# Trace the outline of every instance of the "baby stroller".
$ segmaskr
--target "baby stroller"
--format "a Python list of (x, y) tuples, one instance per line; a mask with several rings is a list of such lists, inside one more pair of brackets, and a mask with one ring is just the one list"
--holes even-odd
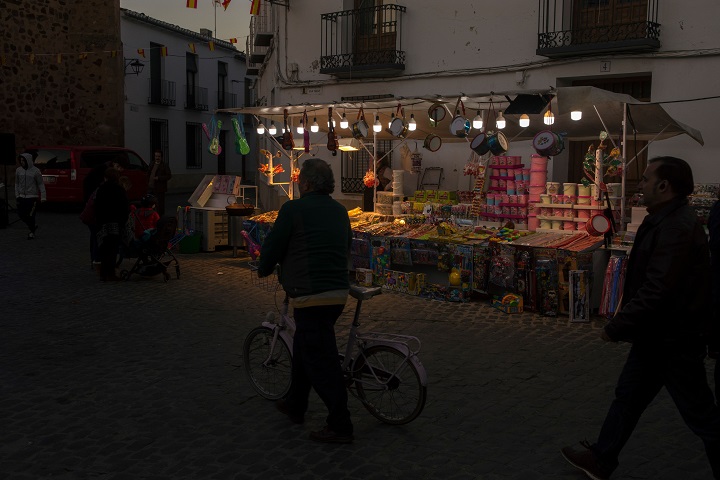
[(172, 243), (177, 237), (176, 232), (178, 223), (176, 217), (163, 217), (158, 221), (155, 229), (148, 230), (142, 238), (133, 241), (129, 246), (130, 256), (138, 258), (130, 270), (122, 270), (120, 274), (122, 279), (127, 280), (134, 274), (146, 277), (150, 277), (162, 274), (165, 281), (169, 281), (170, 275), (167, 271), (172, 264), (175, 268), (176, 278), (180, 279), (180, 270), (179, 263), (170, 249), (173, 245)]

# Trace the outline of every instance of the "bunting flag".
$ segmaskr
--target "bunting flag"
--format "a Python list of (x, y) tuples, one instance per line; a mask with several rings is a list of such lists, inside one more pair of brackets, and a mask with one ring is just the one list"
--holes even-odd
[(231, 1), (232, 0), (223, 0), (222, 5), (225, 11), (228, 7)]
[(161, 54), (162, 57), (166, 57), (168, 54), (168, 48), (166, 46), (162, 46), (160, 50)]
[(141, 49), (137, 49), (137, 53), (143, 57), (144, 59), (145, 57), (145, 53), (144, 49), (140, 48)]
[(110, 54), (111, 58), (116, 58), (118, 53), (118, 51), (117, 50), (114, 50), (110, 51)]
[(197, 9), (197, 0), (187, 0), (186, 7), (187, 8), (192, 8)]
[(195, 54), (196, 52), (196, 48), (194, 43), (189, 43), (188, 46), (191, 53)]
[(252, 2), (250, 12), (251, 15), (259, 15), (260, 4), (260, 0), (252, 0)]
[(238, 42), (237, 38), (231, 38), (230, 37), (229, 42), (233, 44), (239, 43)]
[(208, 45), (210, 51), (214, 51), (215, 49), (215, 43), (212, 41), (211, 40), (208, 44)]

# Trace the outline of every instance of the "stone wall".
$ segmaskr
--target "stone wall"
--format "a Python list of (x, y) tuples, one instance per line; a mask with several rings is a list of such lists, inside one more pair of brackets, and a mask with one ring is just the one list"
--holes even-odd
[(101, 145), (122, 146), (124, 137), (123, 83), (124, 79), (120, 24), (119, 0), (2, 0), (3, 6), (0, 10), (0, 132), (15, 132), (17, 152), (32, 144)]

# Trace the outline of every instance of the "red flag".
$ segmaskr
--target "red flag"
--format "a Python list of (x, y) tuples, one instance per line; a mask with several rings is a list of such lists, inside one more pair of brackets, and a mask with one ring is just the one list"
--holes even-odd
[(252, 0), (252, 2), (250, 12), (251, 15), (258, 15), (259, 13), (260, 4), (260, 0)]
[(215, 49), (215, 43), (212, 41), (211, 40), (208, 44), (208, 45), (210, 51), (214, 51)]
[(191, 52), (194, 54), (196, 53), (196, 48), (194, 43), (189, 43), (188, 46)]
[(225, 11), (228, 7), (231, 1), (232, 0), (223, 0), (222, 5)]
[(137, 49), (137, 53), (143, 57), (144, 58), (145, 58), (145, 54), (144, 49), (140, 48), (141, 49)]
[(229, 39), (230, 43), (234, 44), (238, 43), (238, 42), (237, 38), (231, 38)]
[(186, 7), (187, 8), (192, 8), (196, 9), (197, 7), (197, 0), (187, 0)]

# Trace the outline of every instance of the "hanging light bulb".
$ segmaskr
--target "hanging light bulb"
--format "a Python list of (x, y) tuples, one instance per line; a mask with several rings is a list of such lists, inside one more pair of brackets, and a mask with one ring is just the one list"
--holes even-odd
[(550, 109), (548, 109), (544, 115), (544, 116), (543, 120), (546, 125), (550, 125), (554, 124), (555, 118), (554, 114), (552, 113)]
[(496, 128), (500, 129), (504, 129), (506, 126), (506, 121), (503, 116), (502, 111), (499, 111), (496, 120)]
[(582, 111), (578, 110), (574, 110), (572, 111), (571, 112), (571, 118), (573, 121), (577, 121), (581, 120), (582, 116)]
[(342, 118), (340, 122), (340, 127), (343, 129), (347, 129), (349, 126), (349, 122), (346, 116), (345, 112), (343, 112)]
[(408, 124), (408, 130), (411, 131), (415, 131), (417, 128), (417, 124), (413, 114), (412, 113), (409, 121)]
[(519, 126), (523, 128), (529, 127), (530, 123), (530, 117), (526, 114), (522, 114), (519, 119)]
[(302, 135), (304, 134), (304, 125), (302, 119), (296, 130), (297, 132), (297, 134)]
[(373, 131), (375, 132), (379, 132), (382, 130), (382, 126), (379, 119), (379, 115), (376, 115), (376, 117), (375, 121), (373, 125)]
[(277, 129), (274, 123), (274, 121), (271, 121), (270, 127), (268, 128), (268, 132), (270, 135), (274, 135), (277, 133)]
[(478, 130), (482, 129), (483, 125), (483, 120), (482, 115), (480, 110), (478, 110), (477, 113), (476, 117), (473, 118), (472, 125), (473, 129), (477, 129)]
[(310, 131), (314, 133), (319, 131), (319, 125), (318, 125), (316, 117), (314, 117), (314, 121), (311, 125)]
[(263, 123), (261, 122), (260, 122), (257, 127), (257, 133), (261, 135), (265, 133), (265, 127)]

